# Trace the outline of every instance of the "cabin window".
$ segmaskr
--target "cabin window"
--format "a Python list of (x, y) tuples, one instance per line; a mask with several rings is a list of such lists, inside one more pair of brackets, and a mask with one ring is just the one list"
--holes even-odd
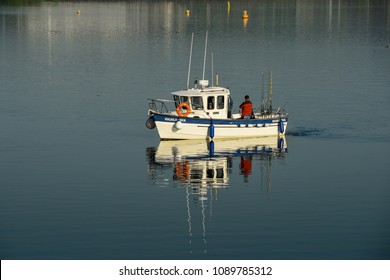
[(217, 109), (224, 109), (224, 103), (225, 105), (224, 100), (224, 96), (218, 96), (217, 99)]
[(214, 178), (214, 170), (212, 169), (207, 169), (206, 173), (206, 177), (208, 178), (212, 178), (210, 179)]
[(202, 110), (203, 108), (203, 104), (202, 97), (191, 97), (191, 101), (192, 109), (195, 110)]
[(175, 106), (176, 108), (179, 104), (184, 103), (188, 103), (189, 98), (186, 96), (180, 96), (174, 95)]
[(174, 98), (175, 106), (176, 108), (180, 103), (179, 96), (175, 95), (172, 97)]
[(214, 96), (210, 96), (209, 98), (208, 96), (207, 103), (207, 109), (212, 110), (215, 108), (215, 100)]
[(191, 179), (198, 180), (196, 179), (201, 180), (203, 176), (203, 174), (202, 170), (194, 169), (192, 170), (191, 171)]
[(217, 176), (215, 177), (220, 178), (224, 178), (224, 172), (223, 168), (217, 168), (216, 173), (217, 171)]

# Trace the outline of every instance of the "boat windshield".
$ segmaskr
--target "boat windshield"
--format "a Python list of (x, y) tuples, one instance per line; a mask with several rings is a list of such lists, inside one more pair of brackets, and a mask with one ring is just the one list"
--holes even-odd
[(201, 110), (205, 107), (203, 107), (203, 102), (202, 97), (191, 97), (191, 101), (192, 109), (195, 110)]
[(214, 109), (215, 97), (213, 96), (209, 96), (207, 100), (208, 100), (207, 102), (208, 106), (207, 109), (212, 110)]
[(186, 96), (181, 96), (175, 95), (173, 96), (175, 103), (175, 107), (179, 106), (179, 104), (184, 103), (188, 103), (189, 98)]
[[(215, 97), (213, 96), (209, 96), (207, 99), (207, 109), (212, 110), (214, 110), (215, 108)], [(220, 110), (220, 109), (224, 109), (224, 104), (225, 104), (224, 100), (225, 100), (224, 96), (220, 95), (222, 96), (217, 96), (217, 104), (216, 109)]]
[(217, 99), (217, 109), (224, 109), (224, 103), (225, 105), (224, 98), (225, 100), (224, 96), (218, 96)]

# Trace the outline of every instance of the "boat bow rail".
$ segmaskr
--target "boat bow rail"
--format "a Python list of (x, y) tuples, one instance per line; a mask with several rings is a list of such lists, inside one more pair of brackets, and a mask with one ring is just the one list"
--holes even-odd
[(147, 99), (148, 104), (149, 108), (149, 115), (151, 115), (155, 113), (159, 113), (164, 114), (169, 113), (175, 111), (171, 108), (175, 108), (175, 101), (171, 100), (161, 99)]

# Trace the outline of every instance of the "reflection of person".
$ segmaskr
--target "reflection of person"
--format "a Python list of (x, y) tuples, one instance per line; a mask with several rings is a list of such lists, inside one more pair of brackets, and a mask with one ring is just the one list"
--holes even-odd
[(244, 182), (248, 182), (248, 176), (252, 174), (252, 157), (248, 156), (241, 156), (240, 167), (240, 174), (243, 175), (244, 175)]
[(183, 181), (184, 180), (188, 180), (190, 177), (190, 168), (188, 162), (184, 161), (186, 162), (180, 162), (176, 163), (174, 173), (174, 179), (177, 180)]
[(245, 101), (239, 106), (241, 110), (241, 118), (248, 116), (251, 118), (253, 115), (253, 110), (252, 103), (248, 95), (245, 95)]

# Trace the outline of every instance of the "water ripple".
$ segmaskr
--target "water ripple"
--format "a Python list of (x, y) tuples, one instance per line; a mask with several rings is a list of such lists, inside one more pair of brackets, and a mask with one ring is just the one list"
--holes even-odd
[(310, 128), (300, 127), (296, 127), (298, 128), (291, 129), (287, 131), (287, 135), (296, 136), (314, 136), (323, 135), (325, 131), (324, 129)]

